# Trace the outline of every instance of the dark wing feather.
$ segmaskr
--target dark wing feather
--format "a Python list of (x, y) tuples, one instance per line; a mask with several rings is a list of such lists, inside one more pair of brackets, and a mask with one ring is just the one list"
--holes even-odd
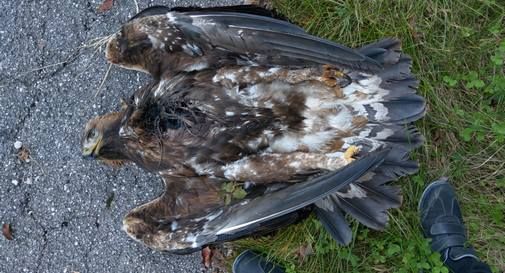
[(165, 183), (165, 192), (158, 198), (131, 211), (124, 219), (124, 228), (129, 235), (155, 249), (173, 251), (179, 253), (189, 253), (205, 245), (233, 239), (259, 232), (266, 232), (272, 230), (284, 224), (284, 221), (292, 222), (300, 219), (299, 210), (311, 204), (353, 182), (366, 172), (372, 170), (381, 163), (389, 150), (384, 150), (370, 153), (341, 169), (318, 178), (286, 187), (277, 191), (265, 194), (256, 198), (239, 201), (228, 205), (223, 200), (221, 190), (222, 180), (202, 176), (194, 177), (182, 177), (160, 173)]
[(352, 231), (349, 226), (346, 220), (344, 215), (339, 207), (335, 205), (335, 204), (331, 197), (326, 197), (315, 203), (314, 212), (327, 232), (331, 235), (334, 240), (343, 245), (347, 245), (351, 242), (352, 238)]
[(232, 30), (264, 30), (291, 33), (307, 34), (304, 30), (298, 26), (283, 20), (276, 19), (269, 16), (263, 16), (256, 14), (237, 12), (217, 12), (194, 12), (184, 13), (184, 15), (189, 16), (197, 27), (201, 27), (200, 23), (204, 22), (211, 23), (223, 28), (223, 30), (229, 29)]
[(287, 22), (268, 17), (241, 13), (230, 13), (211, 12), (203, 14), (197, 13), (180, 14), (174, 13), (175, 23), (188, 39), (192, 39), (203, 48), (209, 43), (215, 48), (231, 52), (248, 57), (250, 61), (266, 65), (271, 64), (295, 65), (320, 64), (328, 64), (346, 68), (359, 69), (369, 71), (376, 71), (381, 69), (381, 65), (374, 60), (348, 47), (307, 34), (300, 28)]
[(256, 198), (245, 204), (239, 203), (238, 205), (230, 207), (224, 214), (207, 224), (207, 229), (202, 236), (206, 233), (212, 237), (217, 235), (232, 234), (243, 231), (251, 228), (278, 217), (285, 215), (309, 205), (353, 182), (365, 173), (373, 169), (381, 163), (387, 154), (389, 150), (383, 150), (370, 153), (346, 166), (336, 171), (318, 177), (312, 180), (292, 185), (281, 190)]

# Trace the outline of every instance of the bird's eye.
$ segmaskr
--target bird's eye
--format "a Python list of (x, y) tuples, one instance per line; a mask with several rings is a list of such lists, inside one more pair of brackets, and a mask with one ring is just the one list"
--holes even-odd
[(118, 39), (118, 46), (121, 54), (125, 54), (128, 49), (128, 41), (125, 39)]
[(95, 139), (98, 135), (98, 130), (97, 132), (96, 128), (91, 129), (88, 133), (88, 134), (86, 138), (89, 139)]
[(125, 54), (128, 49), (128, 40), (124, 34), (124, 29), (122, 29), (120, 34), (119, 37), (116, 38), (117, 43), (117, 47), (119, 50), (121, 54)]

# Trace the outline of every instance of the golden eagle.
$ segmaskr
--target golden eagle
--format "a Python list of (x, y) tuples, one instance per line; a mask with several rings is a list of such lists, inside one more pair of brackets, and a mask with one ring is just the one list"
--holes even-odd
[(332, 236), (342, 244), (350, 243), (352, 233), (344, 218), (344, 214), (349, 214), (369, 228), (383, 229), (387, 221), (387, 209), (400, 206), (401, 200), (399, 189), (386, 183), (417, 170), (417, 164), (408, 159), (409, 152), (420, 145), (423, 139), (411, 123), (425, 115), (425, 100), (416, 94), (417, 81), (410, 71), (411, 59), (400, 51), (400, 43), (394, 39), (385, 39), (355, 50), (307, 34), (294, 25), (273, 18), (251, 13), (212, 10), (159, 12), (159, 8), (145, 11), (127, 23), (108, 45), (107, 58), (115, 64), (152, 73), (154, 80), (133, 94), (120, 111), (94, 118), (87, 123), (82, 143), (83, 155), (112, 163), (133, 162), (145, 169), (160, 174), (165, 184), (165, 192), (158, 198), (131, 211), (124, 219), (124, 228), (131, 237), (155, 249), (183, 253), (197, 250), (206, 245), (233, 239), (256, 232), (268, 231), (303, 217), (307, 208), (312, 208)]

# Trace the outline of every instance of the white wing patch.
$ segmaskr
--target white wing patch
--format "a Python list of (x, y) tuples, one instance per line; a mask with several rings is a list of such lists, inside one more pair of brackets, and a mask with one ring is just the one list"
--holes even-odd
[(195, 62), (197, 63), (192, 63), (184, 68), (184, 71), (190, 72), (193, 71), (197, 71), (205, 69), (209, 67), (209, 64), (206, 62)]
[(355, 185), (351, 183), (349, 186), (350, 186), (350, 189), (346, 192), (345, 193), (340, 191), (339, 190), (336, 194), (341, 197), (346, 198), (366, 198), (367, 196), (366, 191), (365, 191), (358, 186)]
[(156, 37), (151, 35), (148, 35), (148, 39), (149, 39), (154, 49), (155, 48), (160, 49), (165, 47), (165, 44)]
[(380, 121), (384, 121), (388, 120), (388, 109), (381, 103), (371, 103), (372, 108), (376, 111), (375, 118), (376, 120)]

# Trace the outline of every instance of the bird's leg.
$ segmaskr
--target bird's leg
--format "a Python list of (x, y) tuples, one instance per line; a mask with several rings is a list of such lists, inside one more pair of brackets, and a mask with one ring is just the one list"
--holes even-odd
[(351, 146), (343, 153), (334, 153), (330, 154), (298, 152), (288, 153), (253, 155), (234, 162), (223, 167), (225, 178), (237, 181), (253, 181), (257, 183), (267, 183), (275, 181), (288, 181), (293, 177), (298, 174), (308, 173), (314, 170), (320, 169), (329, 170), (336, 170), (345, 166), (354, 160), (353, 156), (360, 150), (355, 146)]
[(283, 81), (292, 84), (299, 84), (305, 82), (320, 82), (334, 91), (339, 98), (343, 96), (341, 88), (345, 87), (351, 83), (351, 79), (341, 71), (334, 67), (327, 65), (322, 65), (324, 66), (296, 69), (290, 69), (278, 67), (271, 68), (259, 67), (248, 68), (225, 67), (218, 70), (214, 78), (222, 84), (224, 85), (268, 83), (275, 81)]
[(203, 267), (207, 270), (211, 269), (210, 272), (228, 272), (227, 267), (228, 269), (227, 262), (232, 255), (234, 251), (232, 245), (228, 243), (222, 243), (222, 244), (203, 247), (201, 251), (202, 261)]
[(359, 148), (357, 146), (351, 145), (344, 153), (344, 159), (348, 161), (349, 163), (355, 160), (356, 159), (352, 157), (355, 155), (359, 152)]

